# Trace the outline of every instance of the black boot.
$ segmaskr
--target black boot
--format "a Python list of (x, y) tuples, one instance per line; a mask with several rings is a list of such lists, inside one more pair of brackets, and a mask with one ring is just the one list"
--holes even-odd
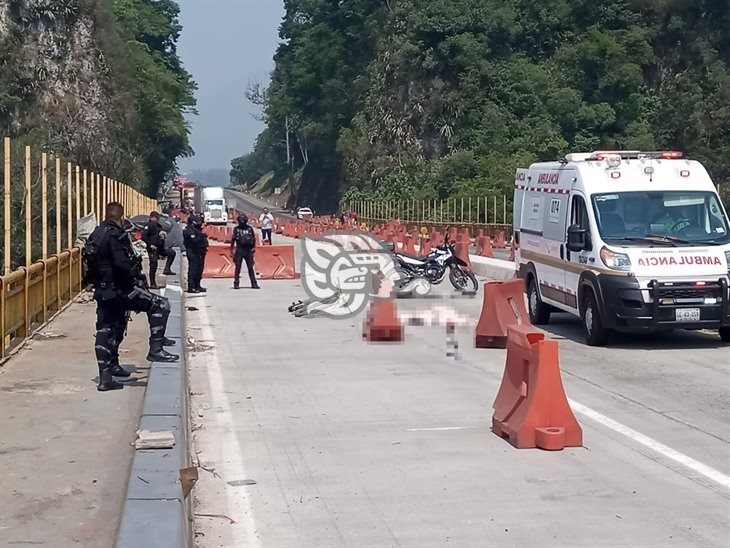
[(167, 271), (163, 271), (163, 274), (167, 276), (173, 276), (177, 275), (176, 273), (171, 270)]
[(207, 292), (207, 289), (201, 286), (198, 286), (197, 289), (198, 292), (203, 293)]
[(111, 368), (107, 368), (100, 371), (99, 378), (99, 382), (97, 388), (98, 391), (105, 391), (118, 390), (124, 388), (123, 384), (113, 379), (112, 370)]
[(166, 337), (163, 337), (163, 346), (173, 346), (176, 344), (174, 340)]
[(199, 291), (195, 288), (188, 288), (187, 292), (192, 294), (199, 293)]
[(151, 362), (155, 362), (170, 363), (179, 361), (179, 356), (168, 352), (163, 347), (163, 338), (150, 340), (150, 349), (146, 359)]
[(117, 363), (111, 367), (111, 372), (112, 376), (126, 378), (131, 376), (131, 373), (127, 371)]
[(239, 281), (235, 279), (233, 287), (234, 290), (238, 290), (240, 287)]

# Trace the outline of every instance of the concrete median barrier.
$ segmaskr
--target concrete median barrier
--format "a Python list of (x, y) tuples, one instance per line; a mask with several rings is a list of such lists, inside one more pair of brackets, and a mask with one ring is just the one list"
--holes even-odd
[[(129, 477), (126, 496), (116, 542), (115, 548), (189, 548), (193, 546), (192, 529), (192, 507), (191, 496), (184, 497), (179, 471), (190, 466), (188, 407), (188, 387), (185, 352), (186, 348), (184, 312), (184, 295), (181, 289), (180, 274), (167, 277), (167, 284), (162, 293), (169, 298), (172, 312), (168, 324), (166, 336), (177, 343), (168, 350), (181, 355), (178, 363), (152, 363), (145, 393), (142, 415), (139, 422), (138, 431), (171, 432), (174, 438), (174, 447), (163, 449), (138, 449), (135, 453)], [(180, 272), (183, 268), (179, 253), (173, 270)]]
[(516, 270), (513, 262), (493, 258), (481, 257), (474, 255), (469, 255), (474, 273), (483, 277), (494, 280), (507, 280), (515, 277)]

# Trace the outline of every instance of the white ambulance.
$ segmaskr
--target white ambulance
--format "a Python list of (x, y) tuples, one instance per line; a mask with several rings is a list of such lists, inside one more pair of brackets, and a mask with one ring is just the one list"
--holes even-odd
[(569, 154), (563, 161), (533, 164), (530, 169), (517, 169), (514, 202), (515, 258), (518, 276), (525, 280), (530, 316), (534, 325), (547, 324), (552, 311), (564, 311), (582, 318), (587, 344), (603, 345), (608, 331), (635, 332), (681, 329), (717, 329), (723, 341), (730, 342), (730, 229), (728, 218), (711, 178), (700, 163), (686, 159), (678, 152), (597, 151), (592, 153)]

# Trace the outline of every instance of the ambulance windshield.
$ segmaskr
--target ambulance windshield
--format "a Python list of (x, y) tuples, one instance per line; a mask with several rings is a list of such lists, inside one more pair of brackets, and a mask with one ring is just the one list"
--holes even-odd
[(640, 191), (592, 195), (592, 200), (600, 234), (605, 241), (622, 241), (629, 245), (646, 245), (646, 239), (697, 245), (718, 245), (730, 242), (730, 233), (727, 219), (716, 195), (711, 192), (698, 192), (676, 191), (657, 192)]

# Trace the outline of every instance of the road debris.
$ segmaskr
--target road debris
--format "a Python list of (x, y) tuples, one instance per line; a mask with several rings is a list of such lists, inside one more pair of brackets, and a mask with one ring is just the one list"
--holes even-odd
[(227, 482), (227, 484), (234, 487), (239, 486), (255, 485), (258, 483), (254, 480), (250, 479), (245, 479), (241, 480), (236, 480)]
[(47, 340), (62, 339), (67, 337), (67, 334), (63, 333), (52, 332), (48, 331), (49, 332), (38, 332), (32, 337), (36, 340)]
[(175, 441), (174, 435), (172, 431), (157, 431), (139, 430), (137, 433), (137, 439), (134, 444), (136, 449), (169, 449), (174, 447)]

